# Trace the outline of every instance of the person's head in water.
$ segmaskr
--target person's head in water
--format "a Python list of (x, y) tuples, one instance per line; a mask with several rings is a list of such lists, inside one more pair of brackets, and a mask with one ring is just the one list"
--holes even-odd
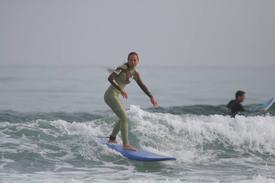
[(236, 100), (241, 103), (242, 102), (245, 100), (245, 92), (240, 90), (236, 92), (235, 95)]
[(127, 57), (128, 62), (127, 62), (131, 69), (132, 68), (133, 69), (138, 65), (139, 61), (139, 57), (137, 53), (135, 52), (130, 52), (128, 55), (128, 59)]

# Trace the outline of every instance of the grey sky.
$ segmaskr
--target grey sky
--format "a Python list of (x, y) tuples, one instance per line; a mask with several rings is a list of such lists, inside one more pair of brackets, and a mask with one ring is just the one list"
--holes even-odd
[(135, 50), (140, 53), (143, 64), (152, 65), (157, 63), (163, 65), (256, 65), (275, 66), (275, 0), (269, 0), (158, 0), (100, 0), (96, 1), (88, 0), (0, 0), (0, 64), (84, 64), (113, 65), (121, 63), (129, 51)]

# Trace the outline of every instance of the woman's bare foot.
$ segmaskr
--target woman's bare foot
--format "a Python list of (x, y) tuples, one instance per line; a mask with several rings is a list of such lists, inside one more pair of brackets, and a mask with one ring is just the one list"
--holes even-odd
[(137, 149), (133, 147), (133, 146), (129, 144), (125, 144), (124, 146), (123, 144), (123, 149), (126, 150), (137, 151)]

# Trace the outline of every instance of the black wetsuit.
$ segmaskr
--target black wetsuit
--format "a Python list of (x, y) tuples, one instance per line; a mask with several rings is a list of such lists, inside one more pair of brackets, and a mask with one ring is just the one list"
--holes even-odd
[(239, 101), (235, 100), (231, 100), (227, 105), (226, 107), (229, 109), (227, 113), (227, 115), (230, 115), (232, 117), (236, 117), (234, 116), (240, 112), (244, 112), (245, 110), (241, 103)]

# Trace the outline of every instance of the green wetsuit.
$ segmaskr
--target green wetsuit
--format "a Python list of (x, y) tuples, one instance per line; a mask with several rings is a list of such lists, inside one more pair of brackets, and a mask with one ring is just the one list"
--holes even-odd
[(151, 93), (149, 91), (145, 85), (143, 83), (140, 78), (139, 74), (135, 69), (131, 69), (127, 63), (126, 63), (117, 68), (114, 72), (110, 75), (109, 80), (111, 84), (105, 93), (104, 97), (105, 103), (109, 106), (119, 119), (119, 120), (115, 125), (111, 134), (110, 139), (112, 138), (115, 139), (115, 138), (121, 129), (121, 135), (123, 143), (124, 144), (128, 144), (128, 118), (124, 107), (122, 103), (119, 98), (120, 91), (128, 84), (130, 83), (133, 78), (145, 93), (150, 97), (152, 97)]

